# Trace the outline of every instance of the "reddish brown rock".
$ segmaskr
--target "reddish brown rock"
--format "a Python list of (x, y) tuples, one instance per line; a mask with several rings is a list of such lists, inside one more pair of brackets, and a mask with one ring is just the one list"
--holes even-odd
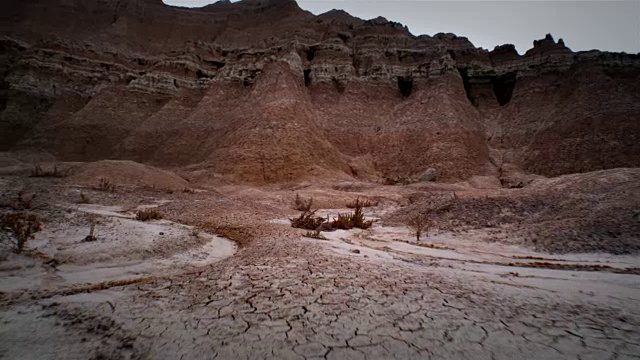
[(220, 174), (239, 181), (260, 182), (286, 181), (309, 176), (358, 176), (358, 159), (367, 158), (367, 179), (372, 179), (371, 166), (378, 176), (415, 177), (428, 168), (436, 169), (439, 181), (464, 180), (476, 175), (500, 176), (503, 165), (530, 173), (552, 175), (640, 165), (640, 143), (638, 137), (640, 56), (594, 52), (575, 53), (549, 35), (520, 57), (509, 44), (490, 51), (476, 48), (465, 38), (450, 34), (412, 36), (405, 27), (380, 17), (367, 22), (336, 10), (315, 17), (290, 0), (219, 2), (196, 10), (166, 6), (159, 0), (140, 0), (87, 2), (78, 0), (11, 0), (0, 3), (0, 151), (40, 150), (63, 160), (128, 159), (164, 167), (177, 167)]

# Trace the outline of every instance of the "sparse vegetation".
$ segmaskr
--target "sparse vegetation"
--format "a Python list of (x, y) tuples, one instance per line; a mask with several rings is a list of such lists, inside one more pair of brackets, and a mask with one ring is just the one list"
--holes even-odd
[(428, 215), (422, 213), (418, 213), (411, 218), (408, 223), (409, 227), (415, 232), (417, 242), (420, 241), (420, 238), (424, 231), (426, 236), (428, 236), (428, 231), (431, 227), (433, 223), (432, 219), (430, 219)]
[(315, 230), (324, 225), (327, 221), (327, 219), (320, 217), (314, 215), (317, 210), (311, 211), (307, 210), (302, 212), (298, 218), (290, 219), (292, 227), (310, 230)]
[(16, 253), (21, 253), (23, 250), (28, 240), (34, 238), (35, 233), (41, 230), (41, 224), (36, 215), (23, 212), (11, 212), (0, 215), (0, 230), (5, 238), (9, 241), (14, 244)]
[(322, 240), (327, 240), (321, 233), (321, 229), (319, 228), (312, 231), (307, 231), (304, 236), (310, 238)]
[(141, 210), (136, 213), (136, 220), (140, 221), (144, 221), (157, 220), (162, 219), (162, 214), (155, 208), (151, 208), (149, 209)]
[(91, 200), (88, 195), (87, 195), (83, 192), (80, 193), (80, 198), (78, 203), (83, 204), (87, 204), (91, 203)]
[(294, 202), (295, 209), (301, 211), (306, 212), (310, 211), (313, 203), (313, 198), (305, 199), (301, 197), (297, 192), (295, 197)]
[(94, 189), (95, 190), (110, 192), (115, 192), (116, 190), (116, 185), (111, 182), (103, 177), (101, 177), (98, 184)]
[(31, 177), (49, 177), (58, 178), (67, 177), (69, 174), (69, 169), (63, 171), (59, 171), (57, 165), (54, 165), (53, 169), (48, 171), (43, 170), (41, 166), (40, 165), (36, 165), (32, 170), (31, 175)]
[(12, 202), (12, 207), (17, 210), (25, 210), (32, 209), (32, 203), (36, 196), (36, 192), (30, 195), (28, 195), (25, 189), (23, 189), (18, 192), (16, 199)]
[(303, 211), (299, 217), (294, 219), (290, 219), (292, 226), (291, 227), (317, 231), (327, 231), (339, 229), (349, 230), (354, 228), (367, 229), (371, 227), (373, 223), (373, 221), (365, 219), (362, 206), (358, 204), (353, 213), (340, 214), (330, 222), (328, 218), (325, 219), (314, 215), (317, 210), (309, 211)]
[(353, 201), (347, 202), (346, 207), (349, 208), (367, 207), (371, 207), (378, 206), (379, 202), (368, 199), (360, 200), (359, 196), (355, 201)]

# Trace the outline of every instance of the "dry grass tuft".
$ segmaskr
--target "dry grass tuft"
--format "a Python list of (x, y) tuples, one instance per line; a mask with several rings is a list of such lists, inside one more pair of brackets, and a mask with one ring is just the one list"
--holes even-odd
[(57, 165), (56, 166), (55, 164), (53, 169), (48, 171), (44, 171), (40, 165), (36, 165), (32, 171), (30, 176), (33, 177), (47, 177), (60, 178), (69, 176), (70, 170), (68, 169), (61, 171), (59, 171)]
[(116, 186), (112, 182), (108, 180), (103, 177), (101, 177), (98, 184), (94, 189), (95, 190), (110, 192), (115, 192), (116, 190)]
[(360, 200), (359, 196), (355, 201), (353, 201), (347, 202), (346, 207), (349, 208), (367, 207), (371, 207), (378, 206), (379, 202), (368, 199)]
[(87, 195), (83, 192), (80, 193), (80, 198), (78, 202), (78, 203), (83, 204), (90, 204), (91, 202), (91, 200), (88, 195)]
[(315, 216), (315, 212), (318, 210), (312, 211), (303, 211), (298, 218), (290, 219), (292, 227), (310, 230), (315, 230), (319, 228), (325, 224), (328, 220), (321, 217)]
[(333, 221), (321, 217), (315, 216), (316, 210), (312, 211), (303, 211), (299, 217), (294, 219), (290, 219), (292, 226), (291, 227), (317, 231), (327, 231), (339, 229), (349, 230), (354, 228), (367, 229), (371, 227), (374, 221), (366, 220), (361, 205), (355, 208), (354, 213), (338, 214), (338, 219), (334, 218)]
[(321, 240), (326, 240), (328, 239), (321, 234), (321, 229), (319, 228), (313, 231), (307, 231), (304, 236), (310, 238)]
[(157, 220), (162, 219), (162, 214), (155, 208), (149, 208), (151, 209), (141, 210), (136, 213), (136, 220), (140, 221), (144, 221)]
[(15, 210), (23, 210), (32, 209), (32, 203), (36, 196), (36, 193), (30, 194), (32, 195), (27, 195), (27, 193), (25, 189), (23, 189), (18, 192), (16, 199), (13, 201), (12, 206)]
[(294, 205), (295, 209), (301, 211), (305, 212), (309, 212), (311, 209), (313, 202), (313, 198), (305, 199), (301, 197), (297, 192), (294, 201)]
[(15, 245), (15, 252), (20, 253), (22, 252), (28, 240), (34, 238), (35, 233), (41, 230), (41, 224), (36, 215), (23, 212), (11, 212), (11, 213), (0, 214), (0, 230), (6, 239), (7, 239)]

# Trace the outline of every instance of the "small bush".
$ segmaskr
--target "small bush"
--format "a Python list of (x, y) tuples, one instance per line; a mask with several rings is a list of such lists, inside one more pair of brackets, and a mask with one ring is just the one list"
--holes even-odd
[(295, 209), (301, 211), (306, 212), (310, 211), (313, 203), (313, 198), (306, 199), (302, 198), (299, 194), (296, 193), (296, 196), (294, 200), (294, 205)]
[(342, 214), (338, 214), (338, 218), (329, 223), (328, 226), (331, 229), (340, 229), (349, 230), (354, 228), (367, 229), (373, 225), (373, 221), (369, 220), (365, 220), (365, 217), (361, 206), (357, 206), (353, 213)]
[(11, 212), (11, 213), (0, 214), (0, 230), (15, 246), (15, 252), (20, 253), (22, 252), (28, 240), (34, 238), (35, 233), (41, 230), (41, 224), (36, 215), (22, 212)]
[(80, 194), (80, 198), (78, 202), (78, 203), (83, 204), (90, 204), (91, 202), (91, 200), (88, 195), (87, 195), (82, 192)]
[(157, 220), (162, 219), (162, 216), (160, 212), (155, 208), (149, 208), (151, 209), (141, 210), (136, 213), (136, 220), (140, 221), (144, 221)]
[(432, 227), (433, 222), (427, 214), (418, 213), (411, 218), (408, 222), (409, 227), (415, 232), (417, 241), (420, 241), (420, 237), (424, 231), (428, 237), (428, 230)]
[(379, 203), (375, 201), (368, 199), (360, 200), (359, 196), (355, 201), (347, 202), (346, 207), (349, 208), (367, 207), (371, 207), (378, 206)]
[(327, 238), (323, 236), (320, 232), (321, 231), (319, 227), (318, 229), (317, 229), (313, 231), (307, 231), (304, 236), (310, 238), (322, 240), (327, 240)]
[(354, 228), (367, 229), (371, 227), (374, 221), (365, 220), (364, 214), (362, 210), (362, 206), (358, 206), (353, 213), (342, 214), (338, 214), (337, 220), (335, 217), (332, 221), (321, 217), (315, 216), (315, 211), (304, 211), (298, 218), (290, 219), (292, 227), (310, 230), (327, 231), (339, 229), (349, 230)]
[(321, 227), (328, 220), (323, 218), (315, 216), (315, 211), (303, 211), (298, 218), (290, 219), (292, 227), (310, 230), (315, 230)]
[(33, 201), (36, 197), (36, 193), (30, 194), (32, 195), (27, 195), (26, 191), (27, 190), (23, 189), (18, 192), (18, 193), (16, 198), (12, 204), (12, 207), (17, 210), (22, 210), (31, 209)]
[(94, 189), (95, 190), (110, 192), (115, 192), (116, 188), (116, 186), (111, 182), (103, 177), (101, 177), (98, 184)]
[(63, 171), (59, 171), (57, 165), (54, 165), (54, 166), (53, 170), (48, 171), (44, 171), (39, 165), (36, 165), (32, 171), (31, 173), (31, 177), (51, 177), (58, 178), (67, 177), (69, 174), (69, 169)]

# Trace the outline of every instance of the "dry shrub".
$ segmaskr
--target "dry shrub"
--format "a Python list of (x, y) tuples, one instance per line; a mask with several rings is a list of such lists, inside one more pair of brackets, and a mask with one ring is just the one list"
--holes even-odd
[(378, 206), (379, 202), (368, 199), (360, 200), (359, 196), (355, 201), (353, 201), (347, 202), (346, 207), (348, 208), (367, 207), (371, 207)]
[(78, 203), (83, 204), (90, 204), (91, 202), (91, 200), (88, 195), (87, 195), (82, 192), (80, 194), (80, 198), (78, 202)]
[(361, 206), (357, 206), (352, 213), (342, 214), (338, 214), (338, 218), (329, 223), (328, 225), (330, 229), (343, 229), (347, 230), (355, 228), (366, 229), (370, 228), (374, 222), (370, 220), (366, 220)]
[(294, 205), (295, 209), (301, 211), (306, 212), (310, 211), (313, 203), (313, 198), (305, 199), (301, 197), (297, 192), (294, 201)]
[(325, 224), (328, 220), (321, 217), (315, 216), (315, 212), (318, 210), (312, 211), (303, 211), (298, 218), (290, 219), (292, 227), (310, 230), (315, 230), (319, 228)]
[(149, 208), (151, 209), (141, 210), (136, 213), (136, 220), (140, 221), (144, 221), (157, 220), (162, 219), (162, 216), (160, 212), (155, 208)]
[(30, 194), (32, 195), (27, 195), (26, 191), (27, 190), (23, 189), (18, 192), (16, 199), (12, 202), (12, 207), (17, 210), (21, 210), (32, 209), (32, 203), (36, 196), (36, 193)]
[(312, 231), (307, 231), (304, 236), (310, 238), (322, 240), (326, 240), (328, 239), (321, 234), (321, 229), (319, 228)]
[(33, 177), (49, 177), (58, 178), (67, 177), (69, 174), (69, 169), (63, 170), (64, 171), (59, 171), (57, 165), (54, 165), (54, 166), (53, 170), (45, 171), (44, 171), (40, 165), (36, 165), (32, 171), (30, 176)]
[(110, 192), (115, 192), (116, 188), (115, 184), (108, 180), (103, 177), (101, 177), (98, 184), (94, 189), (95, 190)]
[(419, 213), (409, 219), (408, 224), (411, 229), (415, 231), (417, 241), (420, 241), (420, 237), (424, 231), (426, 236), (428, 236), (428, 230), (433, 226), (433, 222), (427, 214)]
[(28, 240), (34, 238), (35, 233), (41, 230), (41, 224), (36, 215), (23, 212), (12, 212), (10, 213), (0, 214), (0, 230), (7, 239), (15, 245), (15, 253), (21, 253)]
[(321, 217), (315, 216), (315, 211), (304, 211), (298, 218), (290, 219), (292, 227), (319, 231), (327, 231), (339, 229), (349, 230), (354, 228), (367, 229), (371, 227), (374, 221), (365, 220), (364, 214), (362, 210), (362, 206), (358, 206), (353, 213), (339, 214), (337, 219), (335, 218), (331, 221)]

